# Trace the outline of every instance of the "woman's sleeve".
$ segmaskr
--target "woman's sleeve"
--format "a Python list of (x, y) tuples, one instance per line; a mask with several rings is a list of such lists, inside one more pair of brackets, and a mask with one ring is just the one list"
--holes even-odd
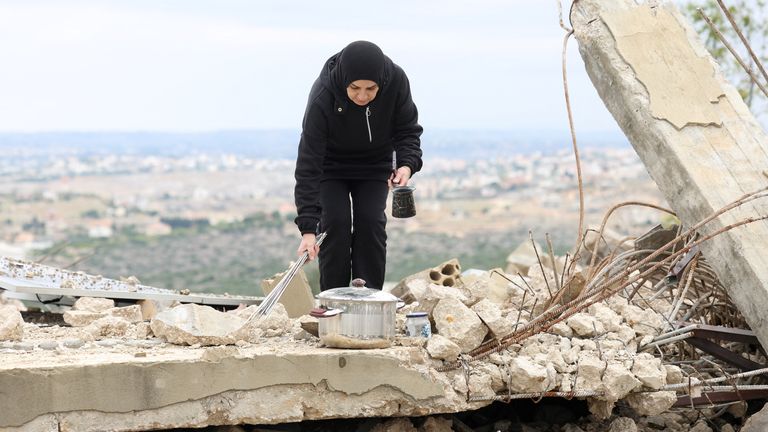
[(411, 169), (411, 173), (414, 174), (420, 170), (422, 166), (422, 151), (420, 147), (420, 139), (423, 129), (418, 122), (418, 110), (412, 99), (409, 82), (405, 73), (402, 73), (402, 82), (399, 90), (398, 103), (395, 113), (395, 127), (394, 146), (396, 153), (398, 167), (407, 166)]
[(309, 233), (316, 233), (321, 213), (321, 207), (319, 197), (319, 186), (323, 170), (323, 163), (328, 135), (326, 118), (318, 106), (311, 102), (304, 117), (297, 158), (295, 173), (296, 183), (294, 193), (297, 215), (295, 222), (302, 234)]

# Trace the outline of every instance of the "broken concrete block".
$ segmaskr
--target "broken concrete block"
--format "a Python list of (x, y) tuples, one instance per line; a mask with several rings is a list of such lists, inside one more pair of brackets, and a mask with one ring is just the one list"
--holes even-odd
[(638, 432), (638, 428), (637, 425), (633, 419), (626, 417), (619, 417), (612, 421), (608, 432)]
[(461, 353), (467, 353), (480, 345), (484, 339), (488, 332), (488, 328), (485, 326), (477, 315), (460, 301), (451, 297), (442, 299), (438, 302), (433, 311), (433, 317), (439, 334), (446, 337), (461, 347)]
[(7, 298), (3, 295), (5, 294), (0, 293), (0, 305), (6, 305), (13, 306), (20, 312), (26, 312), (27, 308), (21, 301), (17, 299)]
[(423, 297), (417, 299), (420, 305), (420, 311), (427, 312), (432, 319), (433, 310), (439, 301), (445, 298), (454, 298), (466, 305), (467, 300), (466, 296), (458, 288), (452, 287), (447, 287), (435, 284), (429, 284), (424, 292)]
[(530, 267), (538, 266), (538, 259), (536, 254), (536, 250), (541, 251), (541, 246), (537, 244), (535, 250), (531, 241), (524, 241), (506, 258), (506, 264), (505, 273), (515, 275), (519, 273), (524, 276), (528, 276)]
[(454, 258), (441, 264), (431, 269), (428, 276), (431, 283), (449, 287), (455, 287), (463, 285), (463, 282), (461, 278), (461, 266), (457, 258)]
[(516, 357), (511, 360), (509, 366), (509, 375), (511, 376), (510, 385), (512, 391), (518, 393), (541, 392), (547, 391), (553, 388), (555, 384), (546, 367), (536, 363), (525, 357)]
[(424, 271), (424, 272), (417, 274), (405, 279), (392, 290), (391, 293), (399, 298), (407, 304), (413, 303), (419, 299), (423, 298), (428, 286), (430, 283), (428, 279), (428, 271)]
[(467, 297), (467, 301), (465, 304), (472, 306), (478, 302), (488, 297), (490, 280), (486, 274), (482, 276), (476, 276), (468, 278), (462, 277), (464, 284), (460, 287)]
[(470, 372), (468, 384), (469, 393), (477, 397), (491, 397), (495, 396), (495, 392), (493, 389), (493, 377), (483, 369), (477, 368), (473, 368)]
[(627, 304), (622, 307), (618, 312), (638, 335), (649, 335), (654, 336), (658, 335), (665, 326), (666, 322), (662, 316), (650, 310), (643, 309), (635, 305)]
[(24, 322), (20, 312), (12, 305), (0, 305), (0, 341), (20, 341), (23, 337), (24, 332), (23, 330)]
[(589, 397), (591, 398), (587, 398), (588, 408), (591, 413), (598, 419), (605, 420), (611, 417), (615, 402)]
[(195, 304), (185, 304), (160, 312), (151, 322), (151, 327), (154, 334), (165, 339), (170, 343), (192, 345), (196, 344), (205, 345), (221, 345), (234, 344), (237, 339), (236, 331), (240, 330), (245, 322), (242, 318), (231, 314), (220, 312), (208, 306), (202, 306)]
[(699, 421), (695, 423), (691, 429), (690, 428), (689, 432), (713, 432), (712, 428), (703, 420), (699, 420)]
[(80, 297), (75, 302), (72, 307), (73, 310), (94, 312), (95, 313), (105, 312), (107, 310), (115, 307), (114, 300), (106, 298)]
[(668, 383), (666, 382), (667, 370), (661, 365), (661, 359), (655, 357), (647, 353), (642, 353), (637, 355), (637, 356), (632, 367), (632, 373), (641, 381), (643, 385), (652, 389), (659, 389)]
[[(245, 324), (240, 331), (240, 337), (250, 342), (256, 342), (261, 334), (266, 337), (275, 337), (292, 332), (294, 324), (299, 325), (289, 317), (286, 308), (280, 303), (276, 303), (268, 315), (259, 319), (255, 317)], [(244, 321), (249, 319), (258, 308), (255, 304), (234, 313), (242, 319)]]
[(616, 363), (610, 363), (603, 374), (602, 378), (603, 390), (605, 393), (605, 398), (612, 401), (617, 401), (623, 398), (633, 390), (642, 385), (641, 381), (636, 378), (633, 373), (624, 367)]
[(675, 391), (662, 391), (660, 392), (636, 393), (628, 395), (624, 400), (639, 414), (649, 416), (657, 415), (669, 409), (677, 401), (677, 397)]
[(598, 321), (603, 325), (606, 331), (611, 332), (618, 331), (622, 324), (622, 317), (615, 312), (603, 303), (595, 303), (588, 308), (588, 312)]
[(109, 309), (105, 311), (108, 315), (116, 317), (121, 318), (131, 323), (137, 323), (143, 321), (143, 317), (140, 305), (132, 305), (125, 307), (118, 307)]
[(508, 319), (502, 315), (501, 311), (497, 305), (489, 300), (484, 299), (479, 301), (471, 307), (471, 310), (475, 312), (491, 331), (495, 337), (500, 339), (512, 332), (514, 327), (513, 323)]
[(141, 299), (137, 303), (141, 310), (143, 320), (149, 321), (154, 318), (159, 311), (163, 309), (156, 301), (147, 299)]
[(666, 380), (667, 384), (675, 384), (682, 383), (684, 379), (684, 376), (681, 368), (675, 365), (671, 365), (665, 364), (664, 366), (666, 373)]
[(499, 305), (505, 304), (519, 291), (523, 290), (510, 282), (513, 276), (512, 275), (508, 275), (500, 268), (488, 270), (488, 299)]
[(427, 269), (402, 279), (390, 292), (408, 304), (417, 301), (421, 302), (426, 290), (427, 285), (431, 284), (448, 287), (458, 287), (464, 284), (461, 278), (461, 267), (457, 259), (454, 258), (435, 267)]
[(575, 387), (575, 390), (593, 390), (595, 391), (602, 390), (602, 376), (603, 372), (606, 368), (606, 363), (590, 352), (586, 352), (582, 351), (579, 356), (577, 371), (577, 379)]
[(453, 432), (453, 423), (451, 419), (442, 417), (430, 416), (424, 422), (418, 429), (419, 432)]
[(428, 339), (426, 347), (427, 351), (432, 358), (454, 362), (461, 353), (461, 348), (449, 339), (439, 334), (434, 334)]
[(566, 324), (572, 329), (575, 334), (582, 337), (593, 337), (604, 333), (605, 331), (603, 324), (594, 317), (585, 313), (577, 313), (566, 320)]
[(764, 432), (768, 430), (768, 404), (765, 404), (761, 410), (754, 414), (749, 417), (746, 421), (744, 425), (740, 430), (740, 432)]
[(550, 333), (564, 337), (569, 338), (573, 337), (573, 331), (566, 323), (562, 322), (558, 322), (550, 327), (548, 330)]
[[(313, 294), (305, 273), (303, 269), (299, 269), (297, 274), (293, 278), (288, 285), (280, 298), (279, 303), (283, 305), (289, 317), (293, 318), (297, 318), (308, 313), (314, 306), (314, 299)], [(271, 278), (263, 280), (261, 286), (264, 296), (268, 295), (277, 285), (281, 280), (285, 273), (279, 273)], [(374, 288), (381, 289), (381, 287), (372, 287)]]
[(71, 309), (64, 312), (63, 319), (66, 323), (73, 327), (84, 327), (103, 317), (108, 315), (104, 312), (96, 312), (85, 310), (75, 310)]
[(87, 326), (85, 330), (97, 339), (103, 337), (125, 337), (133, 327), (128, 321), (119, 317), (109, 316), (105, 316), (98, 319)]

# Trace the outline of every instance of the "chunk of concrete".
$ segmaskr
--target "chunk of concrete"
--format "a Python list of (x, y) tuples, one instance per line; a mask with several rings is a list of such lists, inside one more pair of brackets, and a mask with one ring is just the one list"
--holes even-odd
[(666, 323), (663, 317), (651, 310), (643, 309), (635, 305), (627, 304), (620, 307), (619, 313), (638, 335), (643, 336), (655, 336), (660, 334)]
[(150, 323), (152, 331), (157, 337), (161, 337), (172, 343), (182, 345), (221, 345), (234, 344), (238, 336), (235, 332), (241, 329), (245, 322), (241, 317), (218, 311), (211, 307), (194, 304), (185, 304), (180, 306), (160, 312)]
[(11, 305), (0, 305), (0, 340), (13, 341), (18, 341), (22, 339), (24, 334), (23, 325), (24, 327), (24, 322), (20, 312), (19, 312), (15, 306)]
[(133, 327), (130, 322), (122, 318), (113, 316), (104, 316), (104, 317), (97, 319), (86, 327), (86, 331), (91, 334), (94, 338), (99, 339), (103, 337), (123, 337), (129, 334)]
[(81, 311), (85, 311), (97, 313), (104, 312), (116, 306), (114, 300), (106, 298), (80, 297), (75, 302), (72, 307), (73, 310)]
[(600, 359), (594, 354), (587, 352), (580, 352), (577, 369), (577, 378), (575, 386), (575, 390), (589, 390), (598, 391), (602, 390), (602, 375), (606, 367), (606, 362)]
[(426, 347), (427, 351), (432, 358), (450, 361), (455, 361), (461, 352), (461, 347), (449, 339), (439, 334), (434, 334), (428, 339)]
[[(290, 282), (278, 302), (283, 305), (289, 317), (293, 318), (297, 318), (308, 313), (314, 307), (314, 299), (310, 285), (303, 269), (299, 270)], [(265, 296), (269, 294), (279, 283), (286, 272), (277, 274), (271, 278), (263, 280), (261, 286)], [(382, 287), (373, 287), (379, 289)]]
[(619, 417), (611, 422), (608, 432), (638, 432), (638, 428), (637, 425), (633, 419), (626, 417)]
[(619, 364), (615, 363), (609, 363), (603, 374), (602, 379), (603, 390), (605, 393), (605, 398), (609, 400), (616, 401), (622, 399), (629, 393), (642, 385), (641, 381), (637, 379), (631, 371)]
[(73, 327), (84, 327), (103, 317), (108, 315), (104, 312), (96, 312), (85, 310), (75, 310), (71, 309), (64, 312), (63, 319), (66, 323)]
[(420, 305), (420, 310), (428, 313), (433, 320), (433, 310), (439, 301), (446, 298), (454, 298), (466, 305), (468, 300), (462, 291), (455, 287), (448, 287), (430, 283), (424, 292), (423, 297), (417, 299)]
[(124, 319), (130, 323), (135, 323), (142, 322), (144, 318), (142, 313), (141, 306), (137, 305), (133, 305), (125, 307), (118, 307), (109, 309), (104, 311), (111, 316)]
[(500, 339), (509, 334), (513, 331), (514, 325), (507, 317), (503, 316), (501, 311), (497, 305), (491, 301), (486, 299), (482, 299), (471, 307), (471, 310), (475, 312), (491, 331), (495, 337)]
[(431, 416), (426, 419), (423, 424), (419, 427), (418, 432), (453, 432), (453, 423), (450, 418)]
[(408, 418), (396, 418), (394, 419), (387, 420), (374, 426), (370, 431), (373, 432), (418, 432), (418, 430), (416, 429)]
[(452, 297), (447, 297), (438, 302), (433, 311), (433, 317), (439, 334), (446, 337), (458, 345), (461, 349), (461, 353), (467, 353), (480, 345), (488, 333), (488, 329), (476, 314), (460, 301)]
[(605, 328), (602, 323), (595, 318), (595, 317), (585, 313), (576, 313), (566, 320), (566, 324), (572, 329), (575, 334), (582, 337), (593, 337), (601, 334), (605, 332)]
[[(299, 324), (290, 318), (284, 305), (276, 302), (269, 314), (261, 318), (256, 317), (245, 323), (239, 331), (239, 337), (250, 342), (256, 342), (261, 335), (268, 337), (276, 337), (290, 332), (294, 329), (294, 325), (299, 326)], [(252, 305), (244, 309), (236, 311), (235, 315), (243, 319), (244, 322), (249, 319), (258, 308), (258, 305)]]
[(666, 372), (666, 380), (667, 384), (675, 384), (682, 383), (684, 379), (684, 376), (681, 368), (675, 365), (671, 365), (665, 364), (664, 368)]
[(667, 370), (661, 365), (661, 359), (654, 357), (650, 354), (646, 353), (640, 353), (635, 359), (632, 368), (632, 373), (641, 381), (643, 385), (652, 389), (659, 389), (668, 383), (666, 382)]
[(603, 325), (604, 329), (609, 332), (613, 332), (618, 331), (622, 324), (622, 317), (615, 312), (603, 303), (598, 302), (592, 305), (588, 308), (588, 312), (599, 322)]
[(768, 404), (765, 404), (762, 409), (748, 418), (739, 432), (763, 432), (768, 431)]
[(516, 357), (511, 360), (509, 365), (510, 385), (512, 391), (518, 393), (541, 392), (551, 390), (556, 384), (550, 375), (547, 367), (536, 363), (525, 357)]
[(666, 411), (673, 406), (677, 399), (675, 391), (661, 391), (659, 392), (635, 393), (629, 395), (624, 399), (628, 404), (632, 408), (640, 415), (651, 416), (660, 414)]

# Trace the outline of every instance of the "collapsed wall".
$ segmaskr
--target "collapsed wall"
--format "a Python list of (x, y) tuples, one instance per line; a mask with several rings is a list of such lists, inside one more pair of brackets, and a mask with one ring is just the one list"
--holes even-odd
[[(574, 2), (571, 18), (576, 39), (588, 73), (601, 98), (627, 136), (669, 204), (686, 226), (690, 227), (742, 195), (756, 191), (768, 185), (764, 171), (768, 164), (768, 138), (734, 88), (725, 81), (716, 64), (673, 4), (654, 1), (638, 4), (633, 0), (581, 0)], [(702, 245), (702, 251), (764, 347), (768, 345), (768, 318), (764, 306), (768, 301), (768, 258), (763, 249), (768, 242), (768, 223), (760, 221), (725, 232)], [(768, 216), (768, 202), (756, 200), (726, 213), (699, 230), (704, 235), (751, 217)]]

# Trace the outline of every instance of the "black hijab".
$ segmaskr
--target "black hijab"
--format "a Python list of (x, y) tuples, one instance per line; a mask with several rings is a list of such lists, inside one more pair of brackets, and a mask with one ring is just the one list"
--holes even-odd
[(334, 70), (331, 72), (334, 77), (334, 82), (344, 90), (353, 82), (357, 80), (368, 80), (373, 81), (382, 87), (385, 73), (386, 57), (378, 46), (368, 41), (355, 41), (346, 46), (339, 55)]

